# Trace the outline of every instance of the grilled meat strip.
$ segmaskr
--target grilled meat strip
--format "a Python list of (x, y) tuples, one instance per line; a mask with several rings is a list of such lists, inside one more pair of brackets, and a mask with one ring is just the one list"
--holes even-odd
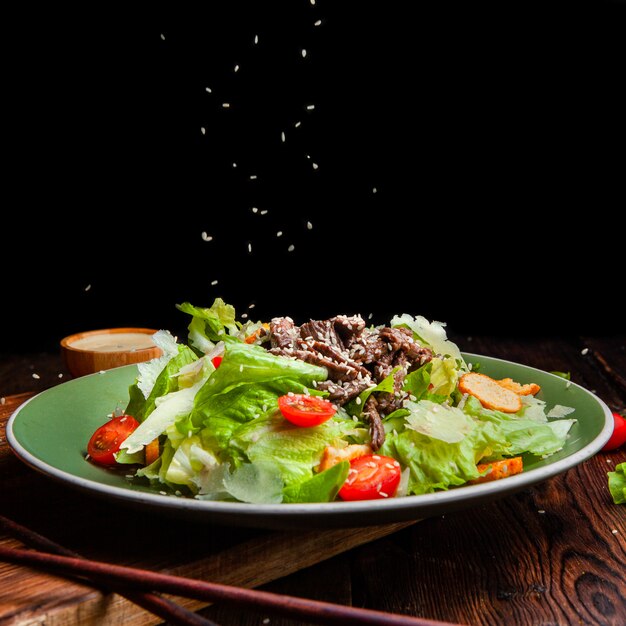
[(340, 315), (327, 320), (311, 320), (298, 327), (290, 317), (273, 318), (270, 324), (269, 335), (270, 341), (265, 344), (271, 353), (297, 359), (327, 368), (329, 379), (317, 385), (318, 389), (329, 391), (329, 399), (340, 406), (359, 395), (362, 391), (379, 383), (394, 370), (394, 391), (390, 393), (379, 393), (370, 395), (363, 408), (363, 413), (369, 424), (373, 450), (378, 450), (384, 442), (385, 435), (382, 420), (384, 416), (401, 407), (404, 399), (402, 388), (406, 374), (431, 360), (432, 351), (415, 343), (410, 329), (389, 327), (367, 328), (362, 316), (350, 316)]

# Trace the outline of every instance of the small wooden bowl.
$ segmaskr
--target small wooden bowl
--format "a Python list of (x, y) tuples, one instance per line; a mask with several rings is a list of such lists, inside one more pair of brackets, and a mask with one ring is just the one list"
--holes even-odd
[(78, 377), (97, 372), (125, 365), (147, 361), (153, 358), (161, 356), (162, 352), (160, 348), (151, 342), (150, 336), (157, 332), (153, 329), (128, 327), (130, 328), (115, 328), (96, 330), (78, 333), (63, 338), (60, 343), (63, 357), (67, 368), (74, 377)]

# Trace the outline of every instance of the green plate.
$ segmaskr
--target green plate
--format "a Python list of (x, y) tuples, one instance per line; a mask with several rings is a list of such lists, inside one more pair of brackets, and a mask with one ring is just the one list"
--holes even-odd
[(581, 386), (537, 369), (507, 361), (465, 353), (468, 362), (481, 362), (481, 372), (496, 378), (510, 377), (522, 383), (535, 382), (541, 386), (539, 397), (547, 402), (548, 409), (557, 404), (574, 407), (576, 411), (569, 416), (577, 419), (563, 450), (545, 459), (531, 458), (525, 462), (525, 472), (507, 479), (416, 496), (372, 501), (293, 504), (255, 504), (205, 501), (175, 496), (129, 481), (124, 473), (98, 467), (85, 460), (86, 444), (96, 428), (106, 421), (106, 416), (116, 409), (125, 407), (128, 399), (128, 388), (137, 374), (136, 365), (131, 365), (76, 379), (52, 388), (34, 397), (19, 408), (11, 417), (7, 425), (8, 442), (20, 459), (35, 469), (72, 487), (119, 502), (178, 516), (201, 518), (214, 523), (267, 528), (324, 527), (351, 527), (419, 519), (472, 506), (519, 491), (563, 472), (586, 460), (600, 450), (612, 433), (613, 419), (610, 411), (604, 402)]

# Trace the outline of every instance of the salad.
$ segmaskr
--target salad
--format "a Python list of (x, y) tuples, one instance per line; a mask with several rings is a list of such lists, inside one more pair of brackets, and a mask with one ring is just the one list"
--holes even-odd
[(321, 502), (390, 498), (422, 494), (505, 477), (523, 471), (523, 454), (546, 456), (561, 450), (574, 420), (566, 418), (572, 408), (557, 406), (547, 416), (538, 385), (491, 379), (466, 363), (457, 346), (447, 338), (444, 324), (405, 314), (393, 317), (387, 326), (369, 326), (361, 316), (337, 316), (327, 320), (312, 320), (298, 326), (288, 317), (274, 318), (268, 323), (236, 320), (235, 309), (218, 298), (209, 309), (185, 303), (177, 307), (190, 316), (187, 342), (180, 342), (167, 331), (158, 331), (153, 337), (163, 355), (139, 366), (126, 408), (95, 431), (88, 444), (88, 460), (109, 467), (123, 466), (131, 480), (149, 481), (161, 491), (199, 499), (265, 503)]

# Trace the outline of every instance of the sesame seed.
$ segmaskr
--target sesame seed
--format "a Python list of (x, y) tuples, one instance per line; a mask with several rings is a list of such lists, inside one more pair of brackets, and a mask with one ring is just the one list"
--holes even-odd
[(6, 398), (4, 397), (0, 397), (0, 405), (2, 405), (6, 404)]
[(605, 461), (610, 464), (612, 463), (612, 458), (611, 460), (610, 458)]
[(373, 455), (372, 458), (376, 460), (380, 460), (381, 457), (378, 455)]
[(316, 2), (316, 0), (310, 0), (311, 5), (314, 6), (315, 6)]
[(212, 93), (212, 92), (211, 88), (207, 87), (205, 89), (207, 93)]
[(213, 237), (209, 235), (208, 235), (206, 231), (203, 231), (201, 235), (203, 240), (207, 242), (208, 242), (212, 241)]
[(161, 39), (162, 40), (164, 41), (165, 40), (165, 36), (162, 32), (160, 35)]
[(211, 285), (214, 286), (218, 284), (218, 280), (213, 280), (212, 282), (211, 280)]
[(276, 234), (277, 238), (278, 237), (282, 236), (283, 232), (282, 231), (278, 231)]
[(295, 123), (294, 126), (296, 128), (300, 127), (301, 123), (300, 121), (299, 121)]
[(33, 379), (40, 379), (40, 377), (37, 373), (33, 373), (32, 376)]
[(234, 67), (234, 72), (238, 72), (238, 71), (240, 67), (237, 63)]
[(84, 289), (85, 292), (89, 291), (91, 288), (91, 284), (88, 284)]
[(257, 175), (250, 175), (249, 179), (251, 180), (255, 180), (257, 179)]
[(318, 19), (314, 24), (314, 26), (320, 26), (322, 23), (322, 21)]
[(252, 212), (256, 214), (258, 212), (258, 208), (256, 207), (252, 207)]
[(537, 510), (538, 514), (545, 514), (546, 511), (544, 510), (538, 510), (538, 512)]
[(266, 215), (268, 212), (268, 210), (261, 210), (260, 213), (260, 215)]
[(319, 168), (318, 164), (317, 164), (313, 162), (312, 165), (313, 169), (316, 170)]
[(372, 319), (373, 317), (373, 313), (371, 313), (368, 315), (368, 319)]
[(222, 103), (222, 107), (225, 108), (230, 108), (230, 103)]
[(270, 623), (270, 619), (266, 617), (262, 621), (263, 624), (268, 624)]
[(389, 469), (394, 469), (394, 465), (390, 463), (385, 463), (385, 467)]
[(288, 251), (290, 252), (294, 251), (295, 247), (292, 243), (290, 246), (289, 244)]
[(315, 105), (314, 105), (310, 104), (312, 105), (307, 105), (306, 108), (308, 110), (313, 110), (315, 109)]
[(251, 243), (248, 243), (248, 252), (251, 253), (252, 251), (252, 247)]
[(357, 397), (355, 401), (357, 405), (360, 405), (361, 403), (362, 402), (360, 397)]
[(206, 134), (206, 130), (205, 127), (201, 127), (201, 130), (200, 128), (202, 135), (204, 135)]
[(58, 376), (59, 379), (63, 378), (63, 373), (59, 373)]
[(307, 228), (308, 230), (312, 230), (313, 226), (311, 222), (309, 221), (307, 221)]
[(372, 188), (372, 193), (375, 193), (373, 194), (377, 193), (377, 188), (375, 187)]
[(388, 496), (388, 494), (382, 491), (378, 491), (378, 495), (379, 495), (384, 498), (387, 498)]
[(566, 384), (565, 388), (568, 389), (571, 385), (572, 384), (571, 381), (567, 381)]
[(366, 463), (367, 466), (372, 468), (376, 468), (377, 467), (376, 463), (373, 462), (370, 462)]
[(235, 162), (233, 162), (232, 165), (233, 168), (236, 168), (237, 167), (237, 163)]
[(281, 133), (281, 141), (284, 143), (286, 140), (285, 132), (283, 130)]
[(356, 415), (352, 417), (352, 418), (354, 422), (358, 422), (359, 420), (359, 419)]
[(166, 495), (167, 495), (165, 491), (159, 491), (160, 494), (165, 496)]
[(243, 372), (244, 367), (243, 364), (240, 364), (239, 371), (242, 372)]
[(302, 49), (301, 52), (302, 57), (304, 58), (307, 56), (307, 52), (306, 49)]
[(589, 350), (589, 348), (585, 347), (587, 348), (582, 349), (581, 351), (581, 355), (583, 355), (583, 356), (587, 354), (588, 354)]
[(98, 373), (102, 375), (106, 373), (105, 370), (100, 370)]
[(252, 303), (247, 307), (250, 309), (251, 309), (255, 308), (255, 304), (253, 303)]
[(612, 534), (618, 534), (618, 530), (616, 529), (614, 529), (610, 532), (612, 532)]

